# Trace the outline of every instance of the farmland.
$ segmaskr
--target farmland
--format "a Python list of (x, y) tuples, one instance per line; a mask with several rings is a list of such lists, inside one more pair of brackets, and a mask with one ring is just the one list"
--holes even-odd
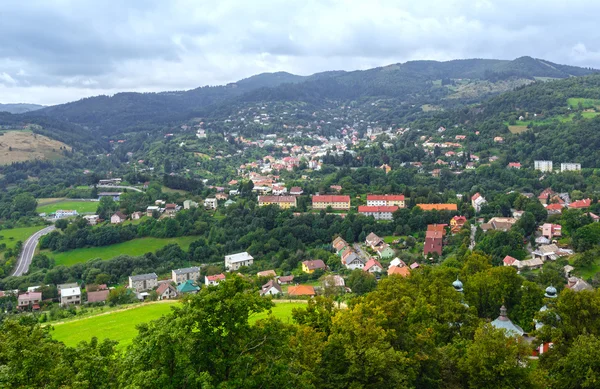
[[(179, 301), (166, 301), (158, 303), (144, 304), (122, 310), (91, 316), (83, 319), (70, 321), (54, 325), (53, 338), (63, 342), (68, 346), (74, 346), (83, 341), (89, 341), (93, 335), (100, 340), (107, 338), (119, 341), (118, 348), (123, 348), (130, 344), (137, 333), (136, 325), (156, 319), (171, 312), (171, 306), (177, 305)], [(277, 304), (272, 308), (271, 315), (286, 322), (290, 320), (293, 308), (305, 306), (304, 302), (282, 302)], [(264, 312), (250, 317), (250, 322), (253, 323), (268, 316), (269, 312)]]
[(595, 108), (600, 107), (600, 100), (598, 99), (582, 98), (570, 98), (566, 100), (570, 108), (578, 108), (580, 103), (582, 107), (584, 109), (586, 109)]
[(57, 199), (54, 201), (47, 201), (50, 199), (39, 199), (38, 202), (39, 206), (36, 210), (37, 213), (44, 213), (48, 214), (53, 213), (57, 210), (76, 210), (79, 214), (88, 213), (95, 213), (98, 207), (98, 202), (92, 201), (82, 201), (62, 199)]
[(44, 228), (46, 226), (35, 226), (33, 227), (27, 227), (10, 229), (6, 229), (0, 230), (0, 244), (5, 243), (8, 248), (13, 248), (18, 241), (24, 242), (28, 238), (36, 232)]
[(55, 259), (56, 265), (61, 265), (70, 266), (79, 263), (98, 258), (105, 260), (121, 255), (127, 255), (136, 256), (155, 251), (169, 244), (175, 243), (180, 245), (182, 249), (187, 250), (190, 244), (198, 238), (192, 236), (162, 239), (158, 238), (142, 238), (107, 246), (83, 248), (62, 252), (53, 252), (45, 251), (44, 253)]
[(62, 157), (62, 149), (70, 150), (71, 148), (63, 143), (49, 138), (42, 135), (35, 134), (29, 131), (7, 131), (5, 132), (0, 132), (0, 165), (7, 165), (16, 162), (20, 162), (38, 159), (56, 159)]

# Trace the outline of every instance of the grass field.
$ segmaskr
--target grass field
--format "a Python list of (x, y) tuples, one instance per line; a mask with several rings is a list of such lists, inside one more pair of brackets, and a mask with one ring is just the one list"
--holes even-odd
[(524, 132), (528, 130), (527, 125), (508, 125), (508, 127), (509, 131), (513, 134), (519, 134)]
[(38, 134), (35, 134), (30, 131), (5, 131), (0, 134), (0, 165), (6, 165), (15, 162), (20, 162), (38, 159), (56, 159), (63, 156), (61, 148), (71, 150), (71, 148), (63, 143)]
[(584, 109), (600, 107), (600, 100), (598, 99), (582, 98), (570, 98), (568, 99), (567, 100), (567, 104), (572, 108), (577, 108), (579, 107), (579, 103), (581, 103)]
[(13, 248), (19, 240), (20, 241), (25, 242), (25, 240), (36, 232), (44, 228), (46, 226), (36, 226), (34, 227), (27, 227), (10, 229), (6, 229), (0, 230), (0, 244), (4, 242), (7, 246), (7, 248)]
[(37, 213), (45, 213), (47, 214), (55, 212), (57, 210), (76, 210), (79, 214), (86, 213), (95, 213), (98, 207), (99, 202), (89, 201), (61, 200), (54, 202), (50, 203), (46, 201), (41, 201), (46, 199), (39, 199), (37, 204), (40, 204), (36, 210)]
[[(123, 348), (130, 344), (137, 333), (136, 325), (156, 319), (171, 312), (171, 306), (179, 303), (175, 301), (169, 301), (164, 303), (144, 304), (121, 311), (116, 311), (106, 314), (101, 314), (78, 320), (70, 321), (54, 325), (53, 338), (63, 342), (68, 346), (75, 346), (82, 341), (89, 341), (94, 335), (100, 340), (107, 338), (119, 341), (119, 348)], [(302, 302), (283, 302), (275, 304), (270, 314), (286, 322), (290, 321), (293, 308), (305, 306)], [(258, 320), (266, 318), (269, 313), (265, 312), (250, 317), (250, 323), (254, 323)]]
[(129, 241), (108, 246), (84, 248), (72, 250), (66, 252), (54, 253), (45, 251), (45, 253), (55, 259), (55, 264), (69, 266), (93, 259), (100, 258), (105, 260), (110, 259), (122, 254), (134, 256), (142, 255), (149, 252), (153, 252), (169, 244), (175, 243), (180, 245), (182, 249), (187, 250), (190, 244), (198, 238), (190, 235), (185, 237), (171, 238), (164, 239), (156, 238), (142, 238)]

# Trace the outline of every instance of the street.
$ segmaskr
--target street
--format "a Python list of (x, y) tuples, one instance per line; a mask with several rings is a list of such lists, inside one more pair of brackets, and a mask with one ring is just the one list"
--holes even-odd
[(21, 276), (28, 271), (38, 243), (41, 236), (42, 236), (54, 230), (56, 226), (52, 225), (37, 232), (31, 236), (24, 242), (22, 251), (19, 257), (16, 265), (15, 270), (12, 274), (14, 276)]

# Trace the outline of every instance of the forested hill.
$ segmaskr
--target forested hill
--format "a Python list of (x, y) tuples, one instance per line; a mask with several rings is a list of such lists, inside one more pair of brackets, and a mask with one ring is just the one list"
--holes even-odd
[(23, 113), (37, 110), (43, 108), (44, 108), (44, 106), (35, 104), (23, 104), (19, 103), (15, 104), (1, 104), (0, 102), (0, 112), (19, 113)]
[[(399, 104), (429, 104), (439, 102), (451, 96), (459, 97), (448, 104), (455, 105), (457, 100), (473, 101), (504, 90), (494, 88), (494, 83), (509, 80), (533, 80), (537, 78), (564, 78), (589, 74), (594, 70), (561, 65), (528, 57), (523, 57), (512, 61), (475, 59), (442, 62), (430, 61), (414, 61), (361, 71), (345, 72), (326, 72), (304, 77), (283, 72), (257, 75), (225, 86), (203, 87), (187, 91), (156, 93), (120, 93), (113, 96), (99, 96), (43, 109), (37, 113), (66, 120), (96, 130), (108, 136), (128, 131), (147, 130), (176, 122), (194, 112), (209, 116), (213, 107), (222, 111), (229, 103), (249, 103), (263, 101), (299, 101), (318, 104), (331, 100), (368, 100), (376, 98), (398, 99)], [(507, 88), (522, 85), (522, 83), (509, 84)], [(484, 83), (482, 90), (478, 90), (478, 82)], [(465, 84), (464, 80), (475, 80), (472, 84)]]

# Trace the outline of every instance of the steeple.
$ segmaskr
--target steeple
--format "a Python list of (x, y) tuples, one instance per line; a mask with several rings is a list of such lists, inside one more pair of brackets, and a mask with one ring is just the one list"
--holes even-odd
[(551, 298), (553, 299), (557, 297), (557, 289), (551, 285), (545, 289), (545, 295), (543, 295), (547, 298)]
[(463, 292), (463, 284), (457, 277), (456, 281), (453, 282), (452, 285), (457, 292)]
[(507, 315), (507, 309), (503, 304), (500, 309), (500, 316), (495, 320), (491, 324), (495, 327), (501, 329), (501, 328), (505, 329), (508, 335), (513, 336), (521, 336), (524, 334), (524, 330), (520, 327), (516, 325), (509, 319)]

